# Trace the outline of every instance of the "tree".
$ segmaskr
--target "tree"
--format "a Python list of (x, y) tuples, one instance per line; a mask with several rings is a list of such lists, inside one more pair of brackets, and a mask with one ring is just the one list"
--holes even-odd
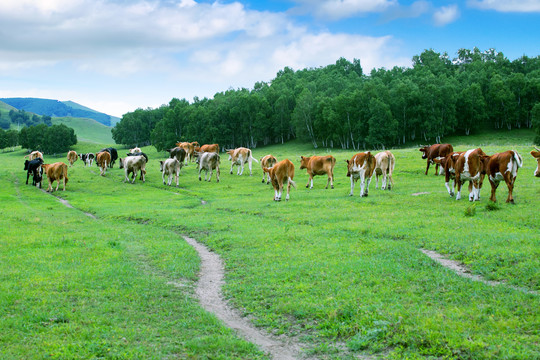
[(532, 112), (532, 125), (535, 132), (535, 136), (534, 143), (538, 145), (540, 145), (540, 103), (538, 103), (533, 107)]
[(44, 153), (48, 154), (52, 154), (66, 152), (69, 150), (70, 146), (77, 144), (77, 138), (73, 128), (70, 128), (63, 124), (53, 125), (51, 127), (47, 127), (43, 141), (43, 145), (42, 148)]

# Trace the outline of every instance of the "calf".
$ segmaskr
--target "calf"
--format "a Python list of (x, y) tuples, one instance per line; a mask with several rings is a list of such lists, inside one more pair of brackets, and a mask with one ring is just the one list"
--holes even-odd
[(487, 168), (486, 170), (491, 187), (491, 195), (490, 200), (496, 203), (496, 195), (495, 197), (496, 190), (499, 185), (500, 181), (504, 180), (508, 188), (508, 196), (506, 202), (514, 204), (513, 191), (518, 169), (523, 166), (523, 162), (521, 156), (514, 150), (494, 154), (487, 159)]
[(162, 172), (162, 176), (163, 184), (166, 184), (165, 179), (165, 175), (168, 175), (168, 180), (167, 185), (171, 185), (173, 175), (175, 176), (176, 184), (177, 188), (179, 185), (179, 177), (181, 166), (180, 162), (175, 158), (170, 158), (164, 161), (160, 161), (160, 171)]
[(376, 177), (376, 190), (378, 187), (378, 182), (379, 176), (382, 176), (381, 187), (382, 190), (388, 189), (389, 191), (394, 185), (392, 175), (394, 170), (395, 162), (395, 158), (393, 154), (389, 151), (384, 151), (375, 155), (376, 164), (374, 172)]
[(37, 158), (39, 158), (43, 159), (43, 154), (39, 151), (33, 151), (29, 154), (24, 156), (24, 158), (27, 158), (28, 156), (28, 160), (31, 161)]
[(461, 189), (462, 185), (465, 181), (469, 181), (469, 201), (480, 201), (480, 192), (485, 174), (485, 159), (489, 157), (480, 148), (469, 150), (459, 155), (455, 164), (455, 175), (457, 186), (456, 200), (461, 200)]
[(361, 188), (360, 197), (367, 197), (368, 195), (369, 185), (376, 165), (376, 161), (374, 156), (369, 152), (358, 153), (353, 156), (350, 160), (346, 160), (348, 167), (347, 176), (350, 177), (351, 183), (351, 190), (349, 196), (353, 196), (353, 192), (355, 185), (355, 183), (359, 178), (361, 182)]
[(307, 157), (301, 156), (301, 162), (300, 169), (306, 169), (309, 176), (309, 180), (305, 187), (313, 188), (313, 177), (317, 175), (322, 175), (326, 174), (328, 177), (327, 184), (325, 188), (327, 190), (329, 183), (332, 189), (334, 188), (333, 183), (333, 171), (335, 164), (336, 160), (333, 156), (329, 155), (327, 156), (315, 156)]
[(69, 163), (69, 167), (70, 165), (72, 167), (75, 161), (76, 162), (78, 158), (78, 157), (77, 153), (74, 151), (72, 150), (67, 153), (67, 159)]
[(129, 181), (129, 174), (132, 174), (132, 179), (131, 183), (135, 183), (134, 182), (137, 176), (137, 172), (140, 171), (141, 173), (141, 179), (144, 184), (145, 180), (145, 173), (146, 175), (145, 167), (147, 162), (147, 158), (142, 154), (138, 155), (128, 156), (122, 160), (122, 158), (120, 162), (125, 171), (125, 178), (124, 182)]
[(42, 167), (43, 163), (43, 159), (39, 157), (29, 161), (30, 160), (25, 160), (24, 170), (28, 171), (27, 172), (27, 177), (26, 184), (28, 184), (28, 182), (30, 174), (32, 174), (33, 178), (33, 180), (32, 185), (39, 186), (37, 187), (41, 188), (41, 184), (43, 171)]
[(88, 153), (84, 154), (79, 154), (79, 158), (82, 160), (86, 167), (87, 166), (91, 166), (95, 157), (96, 156), (92, 153)]
[(285, 159), (275, 164), (272, 168), (263, 168), (264, 172), (269, 174), (273, 187), (275, 191), (274, 201), (281, 201), (283, 189), (284, 182), (287, 182), (287, 192), (286, 199), (288, 202), (290, 192), (291, 184), (295, 189), (297, 184), (293, 181), (294, 177), (294, 165), (289, 159)]
[(539, 149), (535, 147), (536, 151), (532, 151), (530, 152), (533, 157), (537, 160), (537, 167), (534, 173), (535, 178), (536, 177), (540, 177), (540, 149)]
[(260, 159), (260, 163), (263, 170), (263, 174), (262, 183), (264, 183), (266, 177), (266, 184), (269, 184), (271, 179), (270, 178), (269, 174), (266, 172), (264, 172), (264, 168), (271, 168), (277, 163), (277, 159), (272, 155), (268, 154), (269, 155), (266, 155)]
[(96, 156), (96, 163), (97, 165), (100, 169), (100, 175), (103, 176), (105, 175), (107, 167), (111, 161), (111, 155), (109, 152), (105, 151), (100, 151)]
[(52, 183), (57, 180), (57, 185), (55, 191), (57, 191), (61, 180), (63, 180), (63, 191), (65, 191), (66, 184), (68, 181), (67, 173), (68, 167), (65, 163), (61, 162), (57, 162), (52, 164), (43, 164), (42, 166), (49, 182), (47, 191), (52, 192)]
[[(430, 164), (434, 163), (434, 159), (438, 157), (446, 157), (449, 153), (453, 152), (453, 148), (451, 144), (435, 144), (430, 146), (425, 146), (419, 149), (423, 154), (421, 159), (427, 159), (427, 165), (425, 174), (427, 176)], [(439, 175), (439, 164), (435, 164), (435, 175)]]
[(252, 156), (252, 152), (249, 148), (240, 147), (240, 148), (229, 150), (225, 150), (229, 156), (229, 160), (231, 161), (231, 165), (230, 174), (234, 173), (233, 172), (233, 167), (238, 164), (237, 175), (242, 175), (244, 170), (244, 165), (247, 161), (250, 173), (250, 176), (252, 176), (252, 161), (259, 162)]
[[(201, 171), (205, 169), (205, 180), (210, 182), (214, 168), (216, 171), (216, 181), (219, 182), (220, 171), (219, 167), (220, 163), (220, 157), (217, 153), (211, 152), (204, 152), (202, 153), (195, 153), (196, 157), (197, 164), (199, 165), (199, 179), (201, 182)], [(207, 175), (210, 170), (210, 175), (207, 180)]]
[(110, 153), (111, 157), (110, 162), (108, 163), (110, 168), (113, 168), (113, 166), (118, 158), (118, 154), (116, 149), (111, 147), (107, 148), (105, 148), (99, 151), (101, 152), (105, 151)]
[[(434, 159), (434, 163), (439, 164), (444, 171), (445, 175), (445, 185), (450, 196), (453, 197), (455, 192), (456, 183), (455, 176), (455, 166), (458, 156), (464, 152), (453, 152), (444, 157), (439, 157)], [(451, 179), (453, 183), (452, 187), (448, 186)]]

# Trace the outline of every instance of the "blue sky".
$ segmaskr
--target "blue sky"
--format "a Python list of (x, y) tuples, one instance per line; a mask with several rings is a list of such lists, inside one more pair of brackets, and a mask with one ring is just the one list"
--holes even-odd
[(456, 1), (350, 0), (203, 1), (187, 0), (1, 0), (0, 5), (0, 97), (37, 97), (74, 101), (99, 111), (118, 116), (138, 108), (158, 107), (174, 98), (212, 97), (217, 92), (244, 87), (252, 88), (256, 81), (269, 81), (286, 66), (296, 69), (324, 66), (335, 62), (338, 58), (359, 59), (366, 74), (376, 67), (410, 66), (412, 57), (427, 49), (446, 53), (453, 59), (460, 48), (487, 50), (493, 48), (512, 60), (524, 55), (535, 57), (540, 55), (540, 0), (460, 0)]

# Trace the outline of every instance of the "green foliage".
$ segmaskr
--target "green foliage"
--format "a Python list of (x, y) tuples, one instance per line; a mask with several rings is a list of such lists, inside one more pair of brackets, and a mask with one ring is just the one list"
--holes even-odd
[(63, 124), (53, 125), (49, 127), (44, 124), (22, 128), (19, 134), (19, 140), (21, 147), (30, 150), (39, 150), (47, 154), (51, 154), (69, 151), (70, 146), (77, 144), (77, 137), (73, 129)]
[(535, 144), (540, 145), (540, 102), (533, 107), (532, 112), (532, 126), (535, 132), (535, 136), (534, 141)]

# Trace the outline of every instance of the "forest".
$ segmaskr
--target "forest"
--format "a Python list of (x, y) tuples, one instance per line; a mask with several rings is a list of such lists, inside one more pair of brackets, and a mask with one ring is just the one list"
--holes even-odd
[(285, 142), (295, 138), (311, 142), (314, 148), (323, 147), (348, 149), (383, 148), (422, 143), (440, 142), (444, 136), (456, 134), (468, 135), (487, 129), (536, 128), (538, 142), (540, 137), (540, 55), (532, 58), (525, 55), (512, 61), (493, 49), (483, 51), (475, 49), (459, 49), (456, 58), (451, 59), (448, 54), (427, 50), (412, 58), (412, 66), (374, 69), (368, 74), (364, 73), (359, 60), (349, 61), (341, 57), (334, 64), (319, 68), (308, 68), (296, 71), (287, 67), (277, 73), (276, 77), (269, 82), (257, 82), (252, 89), (230, 89), (216, 94), (212, 99), (195, 97), (193, 101), (174, 98), (167, 104), (155, 109), (141, 109), (125, 114), (112, 130), (113, 139), (118, 143), (128, 145), (154, 145), (158, 151), (170, 148), (178, 141), (198, 141), (202, 143), (218, 143), (224, 147), (232, 148), (242, 146), (253, 148), (258, 146)]

